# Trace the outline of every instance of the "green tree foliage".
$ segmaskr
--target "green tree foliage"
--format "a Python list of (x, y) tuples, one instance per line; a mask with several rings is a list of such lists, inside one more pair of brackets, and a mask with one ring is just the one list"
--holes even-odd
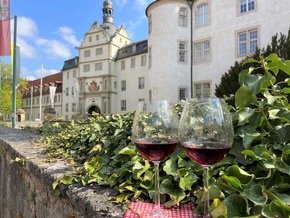
[[(215, 94), (217, 97), (232, 96), (239, 88), (239, 84), (238, 80), (240, 71), (247, 70), (250, 66), (256, 67), (258, 63), (253, 63), (243, 64), (246, 59), (251, 58), (259, 59), (260, 56), (267, 57), (272, 53), (276, 53), (281, 59), (289, 60), (290, 56), (290, 28), (288, 31), (288, 35), (281, 34), (276, 34), (272, 37), (272, 41), (267, 47), (262, 49), (263, 50), (258, 49), (255, 53), (249, 57), (247, 57), (240, 61), (235, 62), (234, 66), (231, 66), (227, 73), (222, 75), (220, 84), (216, 86), (215, 90)], [(277, 74), (277, 81), (284, 81), (288, 76), (284, 74)], [(262, 69), (256, 69), (255, 73), (260, 73)], [(230, 101), (233, 103), (233, 100)]]
[[(3, 62), (1, 64), (1, 76), (2, 74), (1, 81), (0, 100), (0, 112), (2, 113), (11, 114), (12, 112), (12, 87), (13, 75), (11, 65), (7, 63)], [(22, 96), (20, 90), (16, 89), (16, 109), (18, 109), (22, 107)], [(22, 87), (25, 87), (27, 82), (21, 78), (20, 77), (18, 87), (21, 83)]]

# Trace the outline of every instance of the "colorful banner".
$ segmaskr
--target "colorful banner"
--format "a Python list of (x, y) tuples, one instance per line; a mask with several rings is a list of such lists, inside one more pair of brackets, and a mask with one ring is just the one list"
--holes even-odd
[(11, 39), (10, 24), (10, 0), (0, 0), (0, 56), (9, 56), (11, 55), (10, 44)]

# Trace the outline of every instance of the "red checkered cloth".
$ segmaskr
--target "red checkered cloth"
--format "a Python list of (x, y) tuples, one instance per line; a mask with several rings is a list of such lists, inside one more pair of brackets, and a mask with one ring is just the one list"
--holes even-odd
[[(147, 218), (150, 212), (154, 209), (154, 205), (153, 203), (135, 202), (131, 202), (130, 205), (130, 209), (127, 210), (123, 218)], [(165, 208), (161, 204), (161, 207), (167, 214), (166, 218), (193, 218), (193, 206), (192, 202), (187, 204), (181, 204), (183, 205), (173, 207), (169, 209)], [(138, 213), (139, 217), (136, 215)]]

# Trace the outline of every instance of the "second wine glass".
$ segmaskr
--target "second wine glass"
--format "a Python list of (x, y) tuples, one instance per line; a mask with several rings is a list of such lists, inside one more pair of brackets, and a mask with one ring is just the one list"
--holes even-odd
[(214, 98), (196, 99), (190, 99), (186, 101), (181, 117), (180, 121), (179, 136), (180, 142), (186, 153), (189, 158), (203, 167), (204, 173), (204, 193), (203, 198), (204, 208), (203, 215), (195, 215), (195, 217), (210, 218), (209, 206), (208, 175), (209, 167), (223, 159), (228, 153), (232, 145), (234, 136), (231, 115), (224, 100), (220, 98)]
[(174, 107), (174, 104), (168, 101), (164, 100), (165, 101), (154, 101), (146, 103), (144, 102), (139, 102), (135, 115), (132, 130), (132, 141), (135, 145), (141, 155), (153, 163), (155, 167), (155, 206), (154, 210), (150, 212), (149, 217), (167, 217), (167, 214), (161, 209), (160, 204), (159, 177), (159, 163), (170, 155), (176, 148), (178, 144), (178, 134), (179, 120)]

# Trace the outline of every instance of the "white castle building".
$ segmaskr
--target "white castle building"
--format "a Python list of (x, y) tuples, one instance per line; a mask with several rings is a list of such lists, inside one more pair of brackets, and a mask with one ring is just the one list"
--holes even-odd
[(281, 33), (287, 34), (290, 26), (288, 19), (290, 15), (290, 0), (196, 0), (192, 1), (184, 0), (156, 0), (147, 7), (146, 12), (148, 19), (148, 39), (136, 42), (131, 42), (130, 37), (123, 26), (117, 28), (114, 23), (114, 9), (111, 0), (104, 0), (103, 5), (103, 23), (94, 22), (85, 35), (79, 49), (79, 56), (66, 61), (61, 71), (63, 76), (62, 87), (62, 110), (60, 115), (70, 120), (78, 111), (82, 114), (90, 114), (94, 111), (101, 113), (119, 113), (135, 110), (139, 100), (150, 100), (167, 99), (177, 103), (185, 98), (207, 96), (214, 96), (215, 85), (220, 83), (220, 78), (234, 63), (251, 54), (258, 48), (264, 48), (270, 43), (273, 35)]

